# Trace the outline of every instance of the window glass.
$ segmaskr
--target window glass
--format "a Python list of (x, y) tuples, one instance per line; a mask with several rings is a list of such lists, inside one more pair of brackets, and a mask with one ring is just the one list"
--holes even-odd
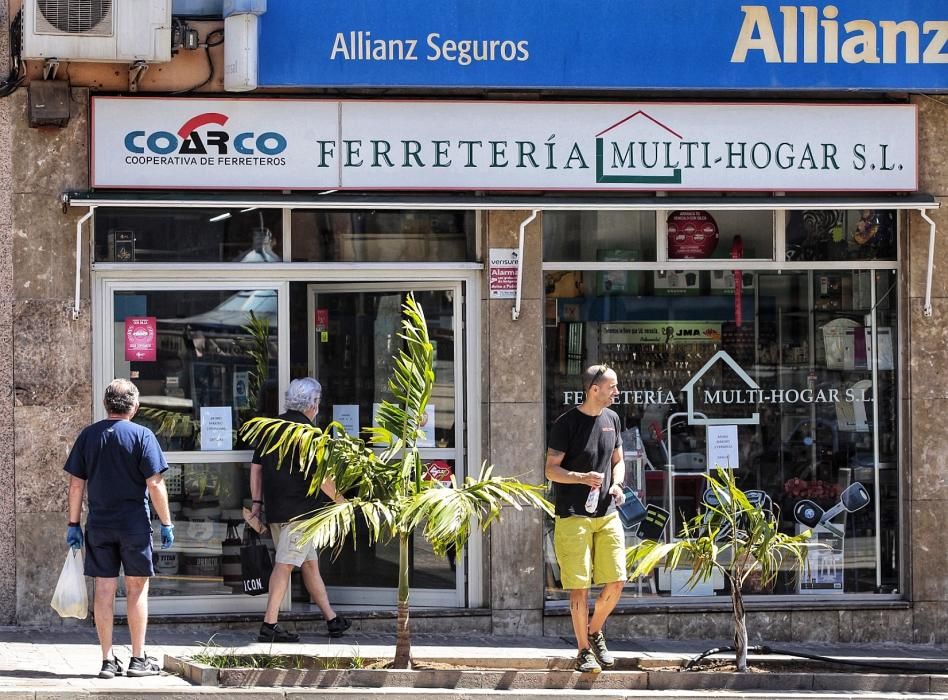
[(774, 256), (774, 211), (725, 211), (677, 210), (668, 213), (665, 223), (669, 259), (717, 259), (738, 258), (771, 260)]
[(544, 261), (570, 261), (647, 262), (656, 260), (655, 237), (655, 213), (651, 211), (549, 211), (542, 214), (543, 230)]
[(238, 449), (235, 434), (244, 421), (258, 414), (275, 414), (277, 405), (277, 291), (273, 289), (249, 290), (176, 290), (115, 292), (114, 303), (114, 376), (131, 379), (139, 388), (141, 407), (134, 420), (154, 430), (164, 451), (213, 451)]
[[(152, 510), (154, 537), (154, 563), (156, 574), (150, 581), (150, 596), (174, 596), (243, 595), (239, 550), (244, 529), (242, 507), (251, 507), (249, 484), (249, 463), (240, 462), (172, 464), (164, 475), (172, 518), (175, 525), (175, 541), (170, 549), (161, 549), (159, 526), (156, 513)], [(268, 533), (263, 539), (263, 543), (274, 549)]]
[(341, 211), (296, 210), (292, 212), (293, 246), (293, 262), (461, 262), (474, 260), (475, 214), (471, 211), (434, 211), (418, 210), (390, 211), (361, 210)]
[(788, 211), (786, 215), (786, 259), (792, 261), (827, 260), (888, 260), (893, 261), (897, 259), (897, 210), (830, 210)]
[[(851, 512), (838, 507), (834, 517), (813, 527), (817, 539), (828, 546), (815, 552), (802, 582), (787, 570), (769, 588), (749, 580), (745, 593), (798, 595), (892, 592), (899, 587), (898, 431), (898, 333), (895, 271), (786, 271), (744, 271), (737, 286), (734, 272), (722, 271), (721, 280), (730, 276), (731, 284), (713, 284), (716, 272), (703, 272), (695, 277), (696, 287), (674, 292), (647, 280), (638, 299), (597, 295), (594, 270), (581, 273), (546, 272), (546, 382), (547, 424), (583, 399), (579, 373), (590, 364), (604, 362), (617, 371), (620, 395), (614, 408), (621, 419), (627, 483), (648, 504), (671, 513), (665, 537), (679, 534), (682, 520), (702, 513), (710, 427), (689, 421), (689, 404), (700, 418), (736, 421), (733, 468), (740, 488), (765, 492), (776, 506), (782, 531), (795, 534), (809, 527), (796, 520), (797, 505), (809, 499), (826, 513), (843, 501), (846, 489), (866, 489), (870, 505)], [(687, 590), (687, 572), (660, 573), (626, 585), (625, 596), (728, 595), (723, 578)], [(564, 598), (550, 541), (546, 544), (546, 582), (547, 598)], [(629, 530), (628, 545), (637, 540)]]
[(281, 262), (282, 226), (282, 212), (278, 209), (222, 209), (117, 208), (105, 207), (95, 211), (95, 239), (94, 258), (98, 262)]

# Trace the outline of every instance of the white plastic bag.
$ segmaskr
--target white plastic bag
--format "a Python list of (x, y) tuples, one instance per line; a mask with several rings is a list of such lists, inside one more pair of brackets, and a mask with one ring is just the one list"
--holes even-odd
[(84, 573), (82, 549), (69, 548), (50, 606), (63, 618), (73, 617), (83, 619), (88, 616), (88, 597)]

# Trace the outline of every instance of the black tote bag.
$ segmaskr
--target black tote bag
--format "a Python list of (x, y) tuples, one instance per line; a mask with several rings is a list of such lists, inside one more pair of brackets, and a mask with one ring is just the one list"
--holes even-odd
[(258, 595), (268, 593), (269, 581), (272, 570), (272, 564), (268, 548), (261, 541), (259, 536), (252, 528), (245, 526), (244, 530), (243, 543), (240, 549), (241, 572), (243, 592), (248, 595)]

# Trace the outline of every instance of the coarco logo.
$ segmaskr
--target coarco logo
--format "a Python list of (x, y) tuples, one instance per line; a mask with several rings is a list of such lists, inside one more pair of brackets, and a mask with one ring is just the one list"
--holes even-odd
[(149, 133), (142, 130), (131, 131), (126, 134), (124, 141), (127, 151), (138, 154), (151, 153), (161, 155), (166, 155), (174, 153), (186, 155), (206, 155), (211, 148), (218, 155), (227, 155), (229, 144), (237, 154), (252, 155), (259, 153), (272, 156), (282, 153), (287, 147), (286, 137), (278, 132), (269, 131), (258, 134), (254, 132), (241, 132), (232, 137), (226, 130), (207, 130), (203, 138), (197, 129), (210, 124), (224, 126), (228, 120), (227, 116), (220, 113), (209, 112), (194, 116), (183, 124), (178, 130), (176, 134), (168, 131), (156, 131)]

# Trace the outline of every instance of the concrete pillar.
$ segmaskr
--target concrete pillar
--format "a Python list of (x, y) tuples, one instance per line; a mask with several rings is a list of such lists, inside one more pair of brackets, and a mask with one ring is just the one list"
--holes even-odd
[(923, 312), (930, 227), (917, 213), (910, 214), (908, 264), (909, 294), (903, 317), (908, 328), (909, 345), (905, 354), (911, 367), (910, 383), (903, 384), (903, 419), (906, 424), (905, 469), (902, 486), (904, 514), (909, 531), (904, 534), (908, 556), (902, 567), (910, 575), (908, 588), (913, 604), (913, 641), (920, 643), (948, 644), (948, 550), (943, 539), (948, 523), (948, 429), (943, 418), (948, 411), (948, 277), (945, 273), (948, 257), (948, 142), (948, 104), (926, 96), (915, 96), (919, 113), (920, 190), (937, 196), (942, 208), (928, 214), (937, 222), (938, 231), (934, 259), (935, 265), (932, 289), (933, 317), (925, 317)]
[[(0, 512), (5, 513), (4, 537), (0, 539), (0, 624), (13, 624), (15, 620), (15, 579), (16, 575), (15, 552), (16, 531), (15, 516), (16, 512), (13, 437), (13, 334), (12, 311), (13, 305), (12, 230), (11, 194), (14, 185), (12, 171), (11, 98), (0, 99), (0, 397), (0, 482), (7, 487), (0, 490)], [(9, 75), (9, 32), (0, 32), (0, 75)], [(0, 27), (9, 26), (9, 3), (3, 3), (0, 7)]]
[[(485, 427), (489, 442), (487, 459), (495, 465), (495, 474), (514, 477), (532, 483), (543, 483), (544, 411), (542, 392), (544, 365), (542, 346), (543, 308), (541, 277), (541, 219), (539, 215), (526, 229), (523, 271), (521, 314), (517, 321), (512, 321), (513, 300), (486, 300), (484, 347), (487, 382), (484, 395), (487, 401)], [(543, 597), (543, 567), (542, 544), (545, 515), (532, 509), (519, 512), (507, 506), (500, 521), (490, 529), (490, 601), (494, 634), (542, 635)], [(519, 245), (519, 225), (530, 215), (530, 211), (500, 211), (487, 214), (487, 248), (514, 248)], [(485, 296), (489, 287), (485, 280)]]

